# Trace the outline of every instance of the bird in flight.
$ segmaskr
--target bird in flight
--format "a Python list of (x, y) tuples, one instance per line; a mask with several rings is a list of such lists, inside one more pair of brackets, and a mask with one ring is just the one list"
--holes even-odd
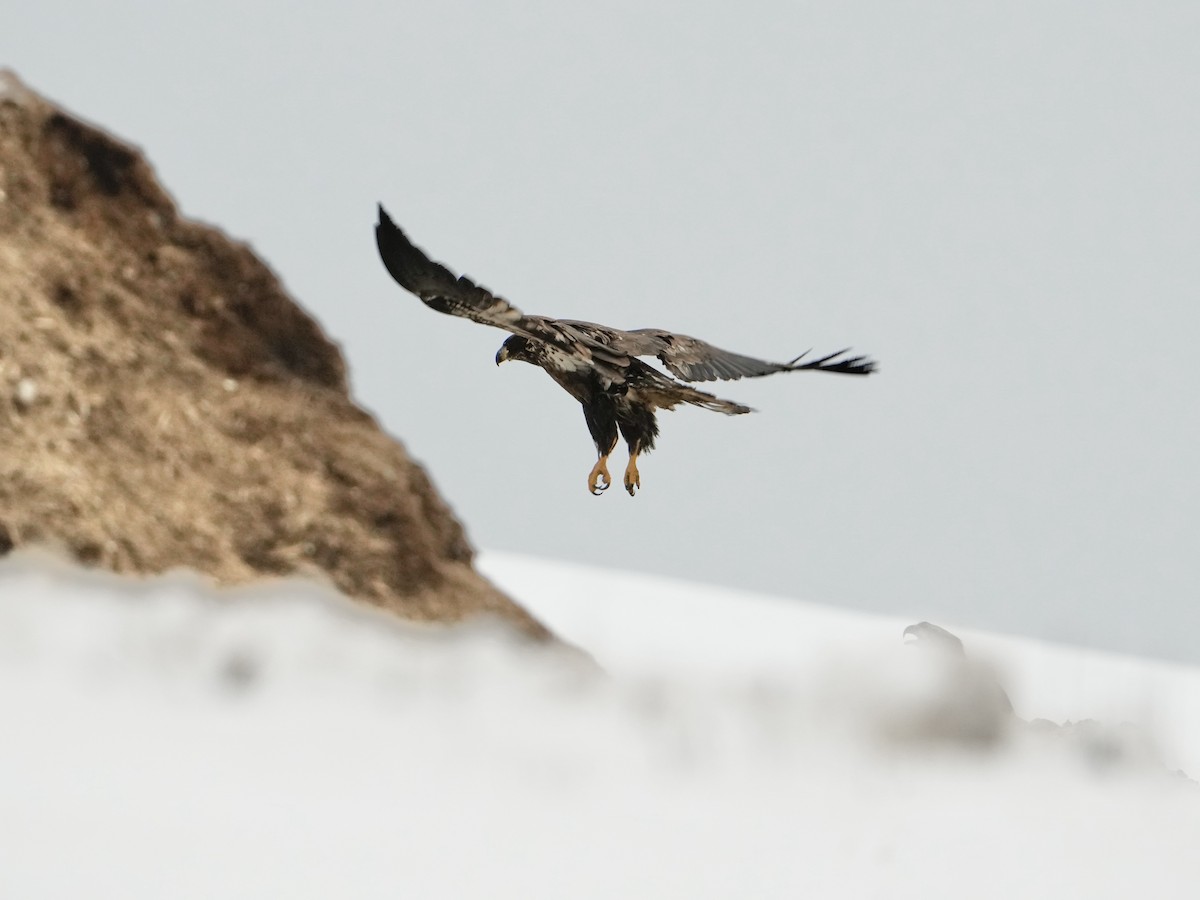
[[(380, 205), (375, 237), (382, 261), (392, 278), (434, 310), (503, 329), (511, 333), (495, 356), (496, 365), (513, 359), (537, 365), (582, 405), (585, 419), (599, 456), (588, 477), (588, 490), (599, 496), (613, 483), (606, 464), (621, 434), (627, 442), (629, 457), (623, 481), (631, 497), (641, 488), (638, 457), (652, 450), (659, 431), (655, 411), (687, 404), (729, 415), (750, 413), (750, 407), (716, 397), (683, 383), (758, 377), (780, 372), (815, 371), (867, 376), (876, 366), (867, 356), (852, 356), (847, 349), (809, 360), (807, 352), (786, 363), (770, 362), (723, 350), (698, 339), (650, 327), (627, 331), (587, 322), (527, 315), (501, 297), (464, 276), (457, 276), (414, 245)], [(657, 357), (674, 379), (642, 361), (641, 357)]]

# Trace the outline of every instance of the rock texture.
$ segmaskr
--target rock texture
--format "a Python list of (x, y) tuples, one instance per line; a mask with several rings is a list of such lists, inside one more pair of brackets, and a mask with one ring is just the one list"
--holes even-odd
[(276, 278), (248, 247), (207, 226), (184, 219), (138, 150), (83, 122), (28, 90), (10, 73), (0, 73), (0, 492), (0, 553), (16, 544), (51, 543), (64, 546), (83, 562), (125, 573), (153, 573), (186, 566), (228, 583), (303, 571), (322, 573), (344, 592), (416, 620), (448, 622), (487, 612), (505, 617), (535, 635), (547, 633), (530, 616), (475, 572), (467, 536), (424, 472), (348, 395), (346, 368), (338, 349), (283, 290)]

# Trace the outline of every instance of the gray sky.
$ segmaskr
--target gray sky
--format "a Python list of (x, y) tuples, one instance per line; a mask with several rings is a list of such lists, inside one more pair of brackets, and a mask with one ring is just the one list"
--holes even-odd
[[(1198, 661), (1199, 376), (1191, 361), (1200, 337), (1200, 165), (1200, 7), (1192, 3), (1007, 2), (674, 4), (476, 3), (271, 3), (221, 0), (189, 5), (116, 0), (30, 4), (4, 21), (0, 57), (37, 89), (144, 147), (184, 210), (252, 243), (347, 352), (357, 397), (427, 465), (478, 545), (717, 582), (863, 608)], [(535, 313), (679, 330), (767, 359), (851, 345), (878, 357), (882, 373), (867, 380), (809, 374), (722, 385), (719, 394), (761, 410), (734, 420), (696, 409), (662, 414), (659, 449), (642, 464), (642, 494), (591, 497), (584, 484), (595, 455), (578, 405), (535, 368), (492, 364), (502, 333), (433, 313), (389, 281), (374, 253), (372, 228), (377, 199), (430, 254)]]

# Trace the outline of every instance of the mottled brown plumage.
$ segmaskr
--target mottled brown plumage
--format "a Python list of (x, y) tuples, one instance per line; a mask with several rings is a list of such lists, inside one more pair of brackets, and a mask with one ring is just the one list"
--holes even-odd
[(864, 356), (848, 356), (844, 350), (806, 361), (807, 352), (787, 363), (774, 363), (726, 351), (698, 339), (658, 329), (622, 330), (587, 322), (528, 315), (465, 276), (457, 276), (416, 247), (380, 206), (376, 237), (381, 258), (391, 277), (433, 309), (512, 332), (497, 354), (496, 363), (516, 359), (540, 366), (584, 407), (585, 418), (598, 451), (598, 461), (589, 476), (589, 490), (599, 495), (611, 484), (606, 462), (621, 432), (631, 453), (623, 484), (632, 496), (640, 486), (637, 457), (653, 448), (658, 429), (654, 411), (688, 404), (730, 415), (752, 412), (749, 407), (718, 398), (675, 380), (642, 361), (641, 357), (657, 357), (669, 373), (684, 381), (733, 380), (790, 371), (819, 371), (860, 375), (872, 373), (876, 363)]

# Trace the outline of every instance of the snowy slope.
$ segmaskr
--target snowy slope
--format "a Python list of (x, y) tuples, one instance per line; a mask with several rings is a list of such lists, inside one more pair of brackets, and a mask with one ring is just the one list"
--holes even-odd
[[(236, 593), (237, 603), (184, 576), (137, 584), (69, 569), (41, 557), (9, 556), (0, 572), (0, 897), (942, 897), (1191, 897), (1199, 878), (1200, 788), (1167, 771), (1200, 759), (1194, 720), (1200, 704), (1200, 673), (1194, 670), (964, 633), (972, 668), (900, 640), (901, 623), (676, 583), (489, 554), (483, 566), (561, 632), (595, 654), (607, 677), (574, 655), (530, 647), (497, 627), (477, 625), (452, 635), (396, 624), (299, 581)], [(989, 712), (980, 720), (961, 701), (997, 673), (1022, 718), (1105, 716), (1106, 727), (1086, 731), (1034, 730)]]
[[(737, 592), (674, 580), (489, 552), (480, 561), (484, 573), (527, 605), (560, 636), (588, 649), (608, 670), (621, 673), (708, 672), (749, 679), (768, 672), (803, 673), (866, 656), (874, 659), (896, 647), (909, 620), (860, 613), (804, 601)], [(1060, 721), (1094, 719), (1110, 723), (1132, 723), (1160, 743), (1172, 765), (1200, 777), (1200, 668), (983, 632), (940, 621), (966, 642), (969, 655), (994, 665), (1021, 718)]]

